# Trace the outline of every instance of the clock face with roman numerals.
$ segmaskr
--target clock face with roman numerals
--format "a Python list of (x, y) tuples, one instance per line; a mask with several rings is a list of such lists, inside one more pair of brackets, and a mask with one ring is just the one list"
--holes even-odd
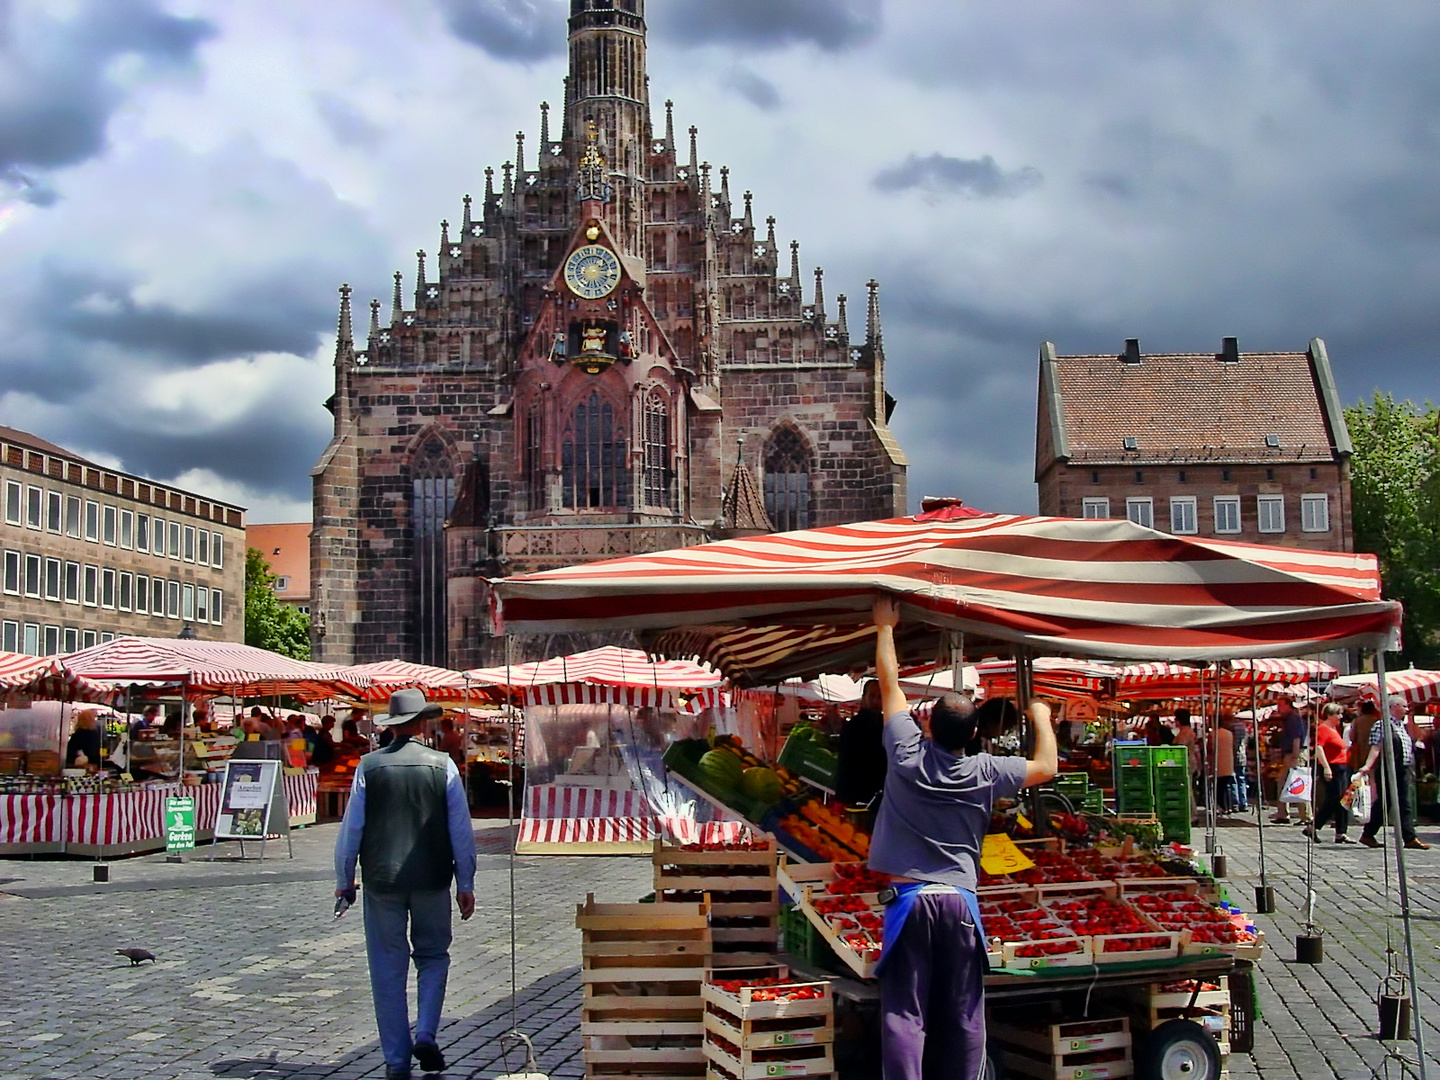
[(576, 295), (584, 299), (597, 299), (605, 296), (614, 290), (620, 281), (621, 271), (620, 265), (614, 253), (602, 245), (590, 244), (577, 248), (566, 261), (563, 272), (564, 281), (569, 289)]

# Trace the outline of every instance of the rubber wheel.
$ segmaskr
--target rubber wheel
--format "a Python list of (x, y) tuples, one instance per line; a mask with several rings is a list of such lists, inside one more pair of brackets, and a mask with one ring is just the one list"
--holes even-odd
[(987, 1048), (987, 1054), (985, 1064), (985, 1069), (982, 1080), (1008, 1080), (1008, 1076), (1000, 1059), (999, 1050), (992, 1048)]
[(1153, 1029), (1144, 1040), (1136, 1060), (1135, 1077), (1139, 1080), (1219, 1080), (1221, 1073), (1220, 1053), (1216, 1040), (1200, 1025), (1192, 1020), (1176, 1018), (1166, 1021)]

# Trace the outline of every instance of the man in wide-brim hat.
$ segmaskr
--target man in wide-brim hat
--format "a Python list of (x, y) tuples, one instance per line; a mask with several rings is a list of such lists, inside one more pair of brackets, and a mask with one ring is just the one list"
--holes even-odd
[[(412, 1055), (426, 1073), (442, 1071), (446, 1065), (436, 1039), (445, 993), (451, 937), (450, 886), (456, 882), (456, 905), (464, 921), (474, 913), (475, 847), (465, 790), (453, 759), (416, 741), (427, 720), (441, 716), (441, 706), (428, 703), (420, 690), (401, 690), (391, 696), (387, 713), (373, 718), (374, 725), (392, 730), (393, 742), (361, 758), (335, 848), (336, 897), (355, 901), (357, 857), (365, 886), (363, 912), (373, 1000), (388, 1080), (404, 1080), (410, 1076)], [(406, 996), (410, 957), (416, 966), (417, 1018), (412, 1039)]]

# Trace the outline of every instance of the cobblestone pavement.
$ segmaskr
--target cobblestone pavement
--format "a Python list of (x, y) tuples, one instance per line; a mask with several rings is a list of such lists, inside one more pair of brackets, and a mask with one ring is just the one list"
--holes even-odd
[[(89, 862), (5, 860), (0, 866), (0, 1079), (120, 1077), (345, 1080), (384, 1075), (375, 1040), (358, 913), (337, 921), (330, 914), (330, 853), (336, 827), (323, 825), (296, 833), (294, 860), (272, 845), (264, 862), (204, 861), (204, 851), (177, 865), (152, 856), (114, 862), (110, 884), (94, 884)], [(1265, 828), (1266, 880), (1275, 889), (1277, 912), (1256, 919), (1269, 941), (1258, 982), (1261, 1010), (1254, 1056), (1233, 1055), (1230, 1075), (1275, 1080), (1323, 1080), (1384, 1075), (1386, 1047), (1368, 1035), (1378, 1026), (1374, 994), (1387, 969), (1386, 926), (1401, 947), (1393, 886), (1386, 890), (1386, 854), (1356, 846), (1314, 845), (1316, 921), (1325, 933), (1325, 963), (1315, 967), (1293, 964), (1295, 934), (1302, 928), (1307, 844), (1297, 828)], [(518, 1025), (535, 1039), (540, 1068), (558, 1080), (581, 1077), (575, 906), (588, 891), (607, 901), (633, 900), (649, 890), (648, 859), (540, 857), (516, 862)], [(501, 1059), (499, 1036), (511, 1027), (506, 829), (477, 822), (479, 914), (457, 927), (445, 1022), (440, 1035), (453, 1077), (480, 1078), (519, 1068), (521, 1056)], [(1436, 966), (1440, 829), (1421, 827), (1434, 852), (1408, 852), (1418, 969), (1431, 1071), (1440, 1077)], [(1259, 876), (1259, 840), (1253, 823), (1222, 826), (1217, 837), (1230, 862), (1228, 885), (1235, 901), (1249, 908)], [(133, 944), (152, 949), (160, 961), (133, 968), (112, 950)], [(1413, 1042), (1389, 1045), (1413, 1058)], [(1387, 1075), (1404, 1075), (1394, 1059)]]

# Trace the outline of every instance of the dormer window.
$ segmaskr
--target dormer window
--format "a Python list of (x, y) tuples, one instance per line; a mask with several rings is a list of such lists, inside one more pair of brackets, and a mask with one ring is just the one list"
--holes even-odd
[(1264, 441), (1267, 448), (1276, 449), (1280, 448), (1280, 439), (1278, 434), (1266, 434)]
[(1133, 436), (1126, 436), (1122, 441), (1123, 449), (1127, 451), (1138, 451), (1139, 447), (1138, 438)]

